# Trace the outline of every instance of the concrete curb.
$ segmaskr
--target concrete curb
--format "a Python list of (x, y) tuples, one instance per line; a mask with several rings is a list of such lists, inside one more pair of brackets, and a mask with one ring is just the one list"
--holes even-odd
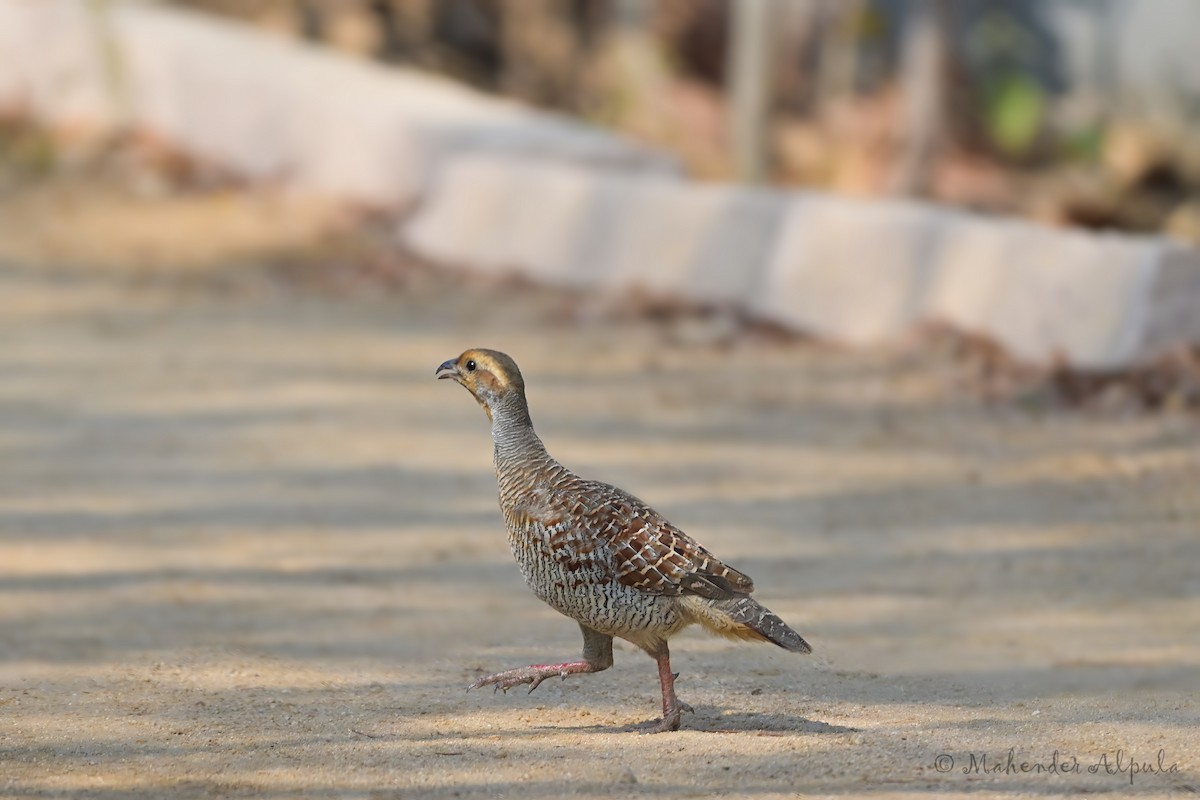
[(482, 271), (514, 273), (551, 284), (611, 290), (639, 289), (662, 296), (735, 307), (795, 329), (855, 345), (897, 339), (921, 322), (938, 322), (993, 339), (1024, 362), (1103, 370), (1123, 369), (1200, 338), (1200, 254), (1155, 238), (1054, 229), (1025, 222), (992, 219), (920, 203), (854, 200), (811, 193), (789, 193), (692, 183), (593, 170), (535, 160), (481, 156), (461, 157), (435, 178), (425, 203), (399, 230), (404, 243), (421, 256)]
[(482, 95), (447, 80), (352, 59), (209, 16), (134, 2), (88, 3), (81, 0), (0, 0), (0, 108), (23, 110), (55, 125), (106, 129), (123, 124), (156, 134), (188, 153), (253, 179), (267, 179), (380, 207), (400, 209), (419, 201), (429, 180), (445, 161), (467, 152), (524, 153), (612, 169), (634, 169), (670, 175), (679, 173), (675, 160), (621, 138), (569, 120)]
[(830, 195), (799, 195), (788, 201), (788, 212), (780, 235), (771, 251), (764, 284), (747, 300), (752, 311), (785, 325), (852, 344), (868, 344), (898, 337), (923, 318), (939, 235), (952, 216), (949, 212), (909, 202), (864, 202)]

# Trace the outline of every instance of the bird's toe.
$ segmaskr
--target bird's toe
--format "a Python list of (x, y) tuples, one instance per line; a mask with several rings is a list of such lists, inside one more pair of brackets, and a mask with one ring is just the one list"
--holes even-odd
[(648, 733), (661, 733), (678, 731), (681, 724), (681, 714), (678, 709), (672, 714), (667, 715), (649, 728)]

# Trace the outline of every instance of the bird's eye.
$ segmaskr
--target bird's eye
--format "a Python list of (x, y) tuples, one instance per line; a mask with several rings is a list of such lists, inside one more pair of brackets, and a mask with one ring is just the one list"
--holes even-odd
[(478, 366), (474, 360), (468, 360), (465, 365), (467, 372), (474, 372)]

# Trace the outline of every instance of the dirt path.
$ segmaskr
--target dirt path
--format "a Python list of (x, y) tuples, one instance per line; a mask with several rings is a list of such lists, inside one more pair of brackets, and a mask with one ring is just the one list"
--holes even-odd
[[(688, 797), (1121, 795), (1182, 796), (1200, 792), (1200, 435), (1195, 417), (1102, 415), (981, 405), (950, 390), (953, 365), (937, 355), (852, 355), (750, 339), (728, 346), (677, 343), (651, 323), (569, 322), (553, 296), (423, 279), (389, 296), (314, 293), (237, 262), (179, 273), (141, 268), (40, 266), (13, 202), (0, 210), (0, 330), (0, 797), (139, 797)], [(435, 365), (473, 344), (510, 351), (525, 368), (534, 418), (553, 453), (580, 471), (630, 488), (758, 582), (760, 598), (815, 644), (813, 658), (685, 634), (672, 644), (680, 694), (697, 709), (677, 735), (641, 736), (636, 727), (658, 713), (653, 662), (626, 645), (609, 672), (502, 695), (462, 691), (482, 671), (575, 654), (576, 626), (543, 606), (524, 588), (500, 530), (485, 417), (462, 389), (432, 380)], [(70, 242), (55, 258), (89, 264), (87, 242)], [(1130, 775), (1126, 761), (1160, 763), (1172, 773)], [(1066, 774), (1019, 771), (1052, 763)]]

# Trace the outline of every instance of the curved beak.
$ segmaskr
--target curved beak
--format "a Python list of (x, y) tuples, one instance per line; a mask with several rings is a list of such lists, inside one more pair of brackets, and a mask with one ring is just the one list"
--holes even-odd
[(457, 379), (460, 375), (457, 364), (456, 359), (449, 359), (441, 364), (435, 371), (436, 378), (440, 380), (448, 378)]

